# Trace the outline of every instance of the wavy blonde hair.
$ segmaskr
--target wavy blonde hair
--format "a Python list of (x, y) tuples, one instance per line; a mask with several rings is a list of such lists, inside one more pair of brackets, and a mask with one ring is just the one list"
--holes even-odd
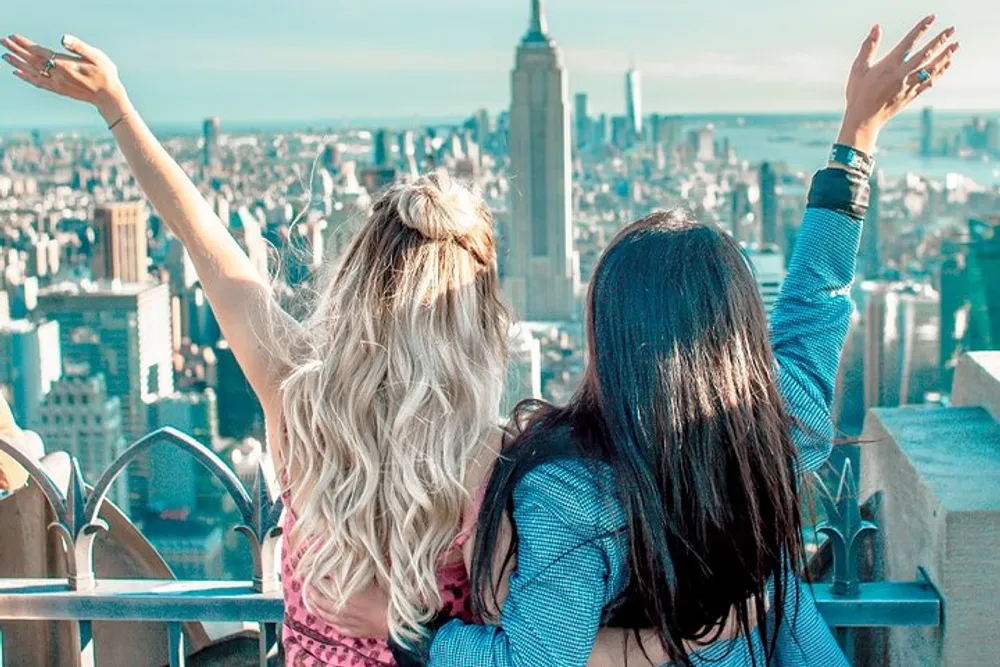
[(290, 536), (292, 546), (302, 552), (297, 574), (303, 579), (306, 603), (325, 598), (341, 609), (350, 597), (377, 582), (389, 592), (389, 629), (396, 640), (409, 641), (419, 637), (418, 628), (442, 608), (437, 571), (459, 532), (469, 498), (463, 482), (469, 465), (497, 420), (507, 354), (508, 312), (500, 296), (492, 218), (482, 198), (442, 172), (392, 187), (375, 202), (373, 213), (354, 238), (304, 326), (304, 341), (281, 391), (288, 490), (298, 518)]

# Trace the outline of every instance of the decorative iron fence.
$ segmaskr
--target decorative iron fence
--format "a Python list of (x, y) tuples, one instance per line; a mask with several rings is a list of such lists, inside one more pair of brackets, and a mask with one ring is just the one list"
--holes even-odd
[[(80, 666), (91, 667), (99, 663), (91, 624), (95, 621), (163, 622), (167, 624), (170, 666), (182, 666), (186, 661), (183, 622), (250, 622), (259, 624), (258, 661), (263, 667), (276, 640), (283, 613), (278, 563), (282, 502), (270, 489), (260, 465), (250, 490), (214, 452), (187, 435), (166, 427), (139, 440), (114, 461), (92, 488), (85, 483), (77, 461), (71, 458), (71, 474), (66, 492), (34, 461), (0, 438), (0, 448), (26, 469), (51, 506), (56, 519), (49, 527), (61, 537), (68, 575), (67, 579), (0, 579), (0, 620), (71, 621), (79, 638)], [(246, 536), (253, 559), (252, 582), (99, 579), (94, 575), (93, 550), (95, 537), (108, 527), (97, 515), (111, 486), (128, 464), (154, 446), (166, 442), (187, 452), (209, 470), (233, 500), (243, 521), (235, 529)], [(837, 628), (850, 656), (855, 628), (941, 625), (943, 601), (931, 582), (920, 572), (912, 582), (861, 582), (858, 573), (857, 551), (862, 538), (877, 527), (862, 517), (857, 494), (857, 461), (848, 454), (838, 464), (839, 475), (836, 493), (817, 477), (818, 496), (827, 516), (818, 528), (832, 554), (832, 581), (813, 585), (818, 607), (830, 626)], [(3, 638), (0, 632), (0, 667), (3, 663)]]

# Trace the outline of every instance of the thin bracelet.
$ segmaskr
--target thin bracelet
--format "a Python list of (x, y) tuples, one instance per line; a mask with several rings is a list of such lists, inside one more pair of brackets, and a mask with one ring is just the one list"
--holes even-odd
[(110, 125), (108, 126), (108, 130), (113, 130), (117, 126), (131, 114), (125, 112), (122, 116)]

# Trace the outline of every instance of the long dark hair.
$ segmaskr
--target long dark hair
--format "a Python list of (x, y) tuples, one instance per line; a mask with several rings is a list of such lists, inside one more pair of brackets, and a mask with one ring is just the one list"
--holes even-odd
[[(473, 558), (472, 582), (479, 611), (496, 608), (494, 557), (504, 516), (511, 516), (513, 488), (526, 473), (542, 463), (565, 457), (581, 457), (611, 465), (626, 519), (630, 557), (630, 580), (626, 591), (605, 617), (606, 624), (634, 628), (653, 627), (675, 663), (691, 665), (685, 642), (707, 643), (720, 636), (732, 611), (747, 642), (758, 625), (762, 631), (766, 663), (771, 663), (783, 612), (790, 569), (798, 570), (802, 552), (802, 530), (791, 424), (780, 397), (763, 305), (750, 267), (737, 243), (716, 227), (697, 223), (686, 211), (657, 212), (623, 229), (603, 254), (591, 283), (587, 303), (588, 363), (582, 383), (567, 406), (559, 407), (537, 402), (522, 404), (515, 413), (513, 430), (487, 486)], [(506, 554), (508, 560), (517, 554), (517, 526)]]

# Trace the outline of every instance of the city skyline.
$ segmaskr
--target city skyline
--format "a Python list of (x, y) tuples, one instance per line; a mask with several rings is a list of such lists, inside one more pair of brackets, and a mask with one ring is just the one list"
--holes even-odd
[[(495, 112), (506, 107), (512, 59), (509, 46), (524, 32), (524, 3), (515, 0), (475, 8), (450, 0), (440, 0), (431, 7), (409, 7), (397, 0), (379, 0), (375, 5), (329, 7), (312, 0), (297, 2), (276, 16), (262, 0), (241, 3), (238, 14), (230, 2), (205, 7), (186, 0), (133, 17), (122, 0), (106, 0), (85, 10), (64, 0), (56, 0), (45, 14), (19, 7), (6, 11), (7, 27), (52, 45), (65, 30), (107, 50), (117, 61), (136, 102), (153, 124), (181, 123), (217, 114), (236, 123), (396, 117), (431, 118), (458, 117), (482, 106)], [(672, 113), (837, 111), (842, 100), (842, 80), (860, 40), (872, 22), (882, 22), (890, 42), (934, 3), (887, 0), (875, 3), (846, 0), (836, 12), (775, 0), (750, 8), (728, 0), (696, 7), (672, 6), (647, 0), (627, 0), (614, 4), (592, 0), (547, 2), (550, 24), (567, 63), (570, 93), (588, 92), (594, 112), (625, 113), (621, 81), (632, 59), (642, 73), (645, 110)], [(971, 0), (941, 7), (940, 25), (955, 23), (963, 31), (963, 48), (953, 76), (925, 100), (940, 109), (1000, 109), (1000, 83), (991, 66), (1000, 60), (1000, 48), (982, 17), (988, 5)], [(13, 79), (0, 85), (0, 127), (97, 125), (93, 112), (18, 86)]]

